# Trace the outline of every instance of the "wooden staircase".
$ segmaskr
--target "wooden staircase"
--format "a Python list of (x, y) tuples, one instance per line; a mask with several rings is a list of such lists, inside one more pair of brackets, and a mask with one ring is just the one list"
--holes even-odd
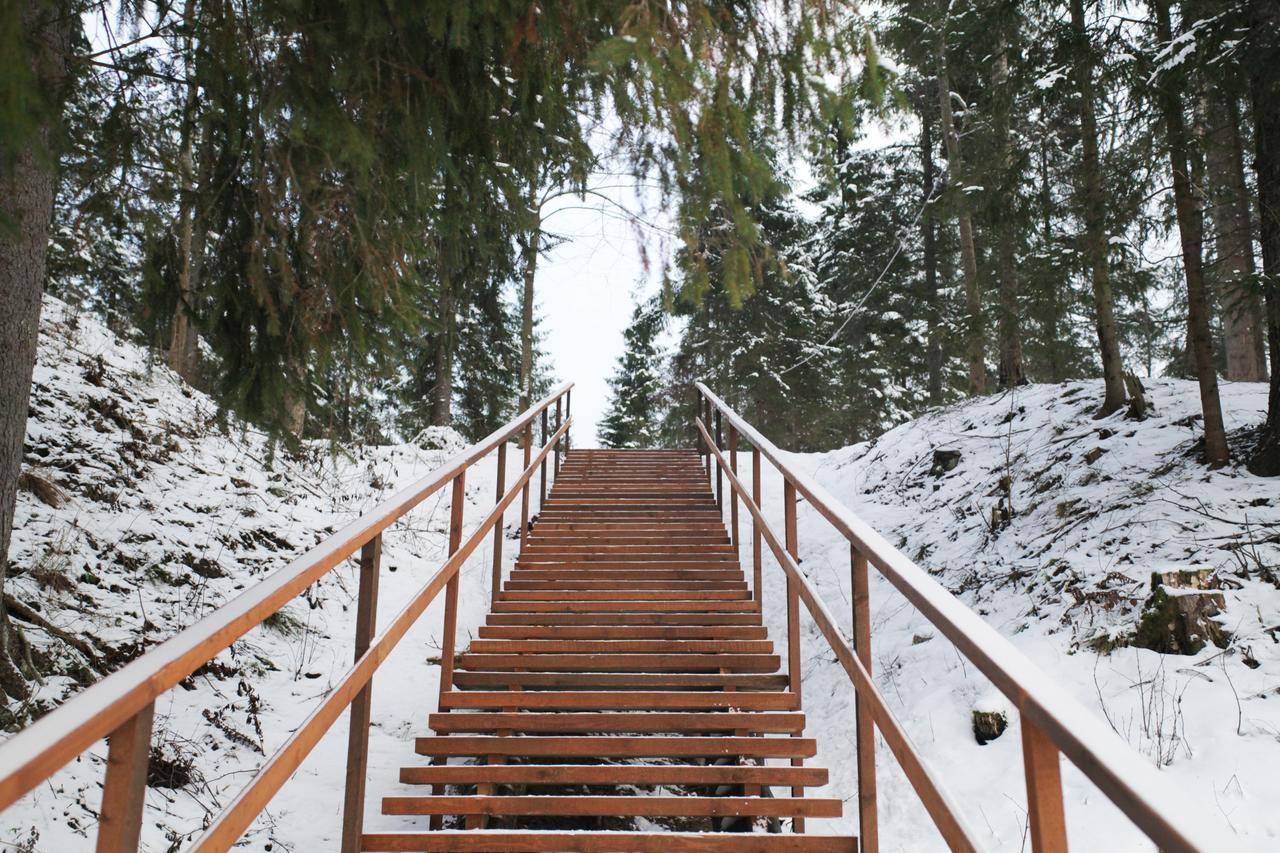
[(442, 687), (439, 710), (428, 719), (434, 735), (417, 738), (416, 751), (431, 762), (401, 769), (400, 782), (432, 787), (422, 795), (384, 798), (384, 814), (425, 816), (421, 831), (365, 834), (362, 848), (372, 851), (672, 851), (857, 850), (854, 837), (802, 834), (805, 818), (840, 817), (842, 800), (803, 796), (805, 788), (827, 784), (827, 770), (802, 763), (816, 752), (815, 740), (804, 737), (805, 717), (780, 665), (696, 451), (574, 450), (566, 459), (485, 624)]

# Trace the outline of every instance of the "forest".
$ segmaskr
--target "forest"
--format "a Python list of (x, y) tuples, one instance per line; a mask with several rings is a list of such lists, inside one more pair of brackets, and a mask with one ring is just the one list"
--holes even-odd
[[(41, 291), (97, 314), (232, 412), (290, 444), (304, 438), (374, 442), (443, 424), (477, 438), (529, 403), (550, 382), (534, 317), (537, 263), (550, 244), (539, 211), (556, 194), (584, 193), (592, 174), (609, 167), (652, 182), (674, 209), (677, 250), (660, 259), (663, 292), (639, 308), (602, 438), (614, 446), (687, 443), (690, 381), (703, 377), (763, 428), (799, 449), (830, 448), (869, 438), (931, 406), (1032, 383), (1102, 375), (1098, 413), (1143, 412), (1142, 376), (1195, 377), (1203, 400), (1204, 461), (1220, 466), (1233, 456), (1261, 475), (1280, 474), (1280, 300), (1272, 285), (1280, 267), (1280, 9), (1263, 1), (1133, 5), (905, 2), (859, 7), (824, 2), (658, 5), (645, 3), (425, 3), (391, 9), (336, 3), (87, 3), (29, 0), (5, 5), (0, 192), (3, 386), (0, 391), (0, 554), (9, 542)], [(1272, 380), (1268, 421), (1246, 435), (1225, 435), (1217, 383)], [(656, 340), (665, 328), (679, 339), (659, 357)]]

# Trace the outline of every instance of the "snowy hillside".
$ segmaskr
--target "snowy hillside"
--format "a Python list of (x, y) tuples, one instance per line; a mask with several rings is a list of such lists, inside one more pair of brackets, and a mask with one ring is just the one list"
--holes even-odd
[[(301, 460), (271, 455), (264, 437), (236, 422), (220, 426), (213, 404), (88, 316), (74, 316), (62, 302), (47, 300), (28, 429), (25, 488), (19, 495), (8, 593), (53, 629), (19, 619), (43, 679), (29, 704), (10, 702), (8, 711), (25, 719), (43, 712), (107, 669), (123, 664), (235, 595), (395, 489), (421, 477), (462, 445), (457, 435), (446, 429), (425, 437), (432, 449), (409, 446), (372, 447), (334, 454), (326, 443), (307, 446)], [(164, 761), (154, 762), (142, 848), (151, 852), (175, 849), (199, 833), (208, 814), (223, 806), (350, 665), (354, 625), (355, 565), (348, 562), (157, 703), (157, 747)], [(434, 605), (378, 674), (371, 764), (392, 781), (397, 767), (412, 758), (411, 734), (421, 734), (436, 692), (436, 668), (425, 661), (438, 654), (440, 607)], [(0, 829), (0, 847), (34, 851), (87, 850), (97, 818), (106, 745), (101, 743), (5, 813)], [(340, 829), (341, 775), (345, 760), (346, 724), (342, 720), (247, 836), (258, 850), (333, 849)], [(385, 622), (443, 561), (449, 490), (443, 491), (386, 534), (380, 617)], [(462, 637), (487, 608), (486, 571), (491, 552), (486, 545), (463, 570)], [(491, 508), (493, 465), (489, 461), (472, 470), (467, 497)], [(79, 638), (84, 651), (74, 650), (53, 633)], [(472, 523), (484, 517), (477, 503), (466, 514)], [(383, 792), (371, 784), (371, 801)]]
[[(1147, 421), (1090, 417), (1102, 389), (1093, 381), (1034, 387), (941, 410), (894, 429), (875, 441), (824, 454), (794, 455), (793, 460), (982, 615), (1091, 709), (1105, 717), (1133, 747), (1162, 766), (1202, 807), (1203, 819), (1228, 850), (1280, 847), (1280, 786), (1275, 775), (1280, 749), (1280, 482), (1253, 477), (1237, 467), (1211, 473), (1195, 461), (1199, 403), (1194, 382), (1150, 381), (1154, 411)], [(977, 744), (971, 726), (973, 710), (1009, 710), (1001, 695), (872, 570), (872, 631), (877, 681), (915, 741), (964, 808), (971, 825), (994, 850), (1025, 850), (1025, 800), (1016, 714), (1009, 713), (1009, 731), (984, 747)], [(1231, 637), (1225, 651), (1210, 644), (1194, 656), (1163, 655), (1126, 645), (1138, 623), (1152, 573), (1192, 567), (1212, 568), (1224, 588), (1225, 612), (1217, 619)], [(845, 771), (833, 784), (846, 798), (854, 793), (852, 749), (835, 734), (852, 731), (846, 678), (811, 625), (806, 637), (805, 701), (811, 725), (822, 732), (820, 760)], [(1073, 842), (1087, 851), (1152, 849), (1080, 774), (1065, 771), (1068, 824)], [(803, 504), (798, 525), (802, 565), (836, 613), (849, 614), (848, 547)], [(881, 783), (882, 838), (892, 850), (942, 849), (940, 842), (901, 773), (891, 769)], [(1224, 384), (1222, 391), (1228, 431), (1258, 424), (1263, 417), (1267, 392), (1263, 384)], [(781, 574), (774, 570), (771, 620), (779, 631), (783, 622)], [(766, 511), (779, 518), (779, 482), (765, 483)], [(879, 767), (893, 767), (892, 755), (880, 744)]]
[[(1098, 390), (1092, 382), (1037, 387), (948, 409), (901, 426), (870, 444), (792, 458), (966, 601), (1195, 796), (1224, 849), (1274, 849), (1280, 842), (1275, 767), (1280, 759), (1280, 597), (1273, 573), (1280, 562), (1280, 482), (1256, 479), (1235, 468), (1211, 473), (1193, 461), (1198, 403), (1191, 382), (1151, 382), (1154, 411), (1146, 422), (1089, 418)], [(22, 717), (41, 713), (102, 671), (120, 665), (223, 602), (388, 493), (429, 471), (460, 443), (447, 431), (427, 437), (438, 447), (392, 446), (334, 452), (326, 445), (309, 446), (301, 459), (271, 457), (264, 437), (238, 424), (219, 425), (212, 403), (91, 320), (47, 302), (28, 440), (28, 489), (20, 493), (10, 594), (33, 611), (21, 623), (43, 678), (32, 703), (8, 705)], [(158, 703), (157, 767), (147, 794), (144, 850), (165, 852), (188, 842), (305, 716), (350, 662), (355, 568), (349, 562)], [(1025, 801), (1016, 715), (1001, 738), (979, 747), (971, 730), (972, 710), (1008, 710), (1000, 696), (885, 583), (872, 575), (875, 672), (884, 694), (991, 850), (1025, 850)], [(411, 820), (378, 815), (381, 796), (409, 792), (394, 781), (435, 703), (440, 604), (435, 605), (384, 666), (375, 682), (368, 811), (370, 827), (391, 828)], [(1227, 645), (1182, 658), (1128, 647), (1154, 570), (1212, 567), (1225, 588)], [(341, 720), (246, 837), (252, 850), (333, 850), (339, 830), (346, 731)], [(0, 843), (29, 851), (86, 850), (95, 826), (106, 745), (99, 744), (5, 814)], [(845, 830), (856, 824), (850, 686), (815, 629), (805, 625), (805, 708), (833, 782), (825, 792), (846, 799)], [(381, 621), (439, 566), (444, 550), (448, 495), (440, 494), (386, 535)], [(1067, 814), (1077, 849), (1118, 851), (1151, 849), (1079, 772), (1067, 770)], [(941, 850), (941, 843), (886, 749), (880, 747), (881, 835), (885, 851)], [(799, 532), (803, 565), (835, 613), (849, 618), (848, 550), (821, 520), (802, 505)], [(487, 542), (462, 572), (461, 644), (487, 609)], [(1225, 385), (1223, 391), (1229, 429), (1258, 422), (1266, 400), (1262, 386)], [(492, 503), (492, 460), (468, 475), (469, 521)], [(770, 563), (765, 608), (776, 639), (784, 637), (782, 575)], [(766, 512), (780, 520), (780, 483), (772, 476), (765, 485)], [(78, 652), (55, 634), (84, 640)], [(934, 470), (935, 449), (952, 461)]]

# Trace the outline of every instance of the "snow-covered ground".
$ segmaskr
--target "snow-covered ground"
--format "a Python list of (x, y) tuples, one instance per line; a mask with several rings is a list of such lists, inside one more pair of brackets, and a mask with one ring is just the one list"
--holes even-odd
[[(52, 507), (25, 490), (19, 494), (8, 593), (62, 629), (93, 644), (96, 656), (121, 663), (177, 632), (393, 492), (427, 473), (464, 444), (452, 431), (440, 430), (420, 438), (434, 449), (403, 445), (337, 451), (320, 442), (306, 447), (301, 459), (271, 454), (264, 437), (234, 421), (220, 427), (214, 404), (89, 316), (76, 316), (61, 302), (46, 300), (24, 469), (56, 485), (65, 500)], [(142, 849), (163, 852), (187, 844), (306, 716), (351, 663), (357, 583), (354, 560), (338, 567), (263, 627), (252, 631), (209, 666), (158, 701), (155, 745), (173, 762), (175, 787), (148, 787)], [(369, 796), (371, 816), (400, 766), (414, 761), (412, 736), (423, 734), (438, 691), (437, 668), (442, 601), (436, 602), (384, 664), (375, 681)], [(339, 834), (346, 738), (345, 715), (245, 837), (252, 850), (334, 850)], [(106, 743), (100, 743), (0, 816), (0, 848), (53, 852), (89, 849), (97, 820)], [(450, 492), (446, 487), (385, 534), (378, 621), (385, 624), (441, 565), (446, 547)], [(9, 710), (29, 717), (79, 690), (74, 672), (88, 679), (84, 657), (33, 625), (20, 622), (46, 675), (28, 707), (10, 701)], [(462, 570), (459, 643), (463, 643), (487, 610), (491, 545), (487, 540)], [(493, 505), (495, 462), (491, 455), (468, 472), (466, 521), (476, 525)], [(518, 528), (518, 509), (507, 516), (509, 535)]]
[[(1273, 768), (1280, 762), (1280, 592), (1264, 577), (1280, 563), (1280, 484), (1230, 469), (1210, 473), (1192, 459), (1198, 404), (1193, 383), (1156, 381), (1150, 420), (1090, 419), (1097, 383), (1038, 386), (948, 409), (899, 427), (871, 444), (791, 458), (965, 600), (1195, 797), (1223, 849), (1273, 849), (1280, 845), (1280, 787)], [(97, 657), (123, 662), (189, 624), (396, 489), (424, 475), (461, 444), (447, 430), (425, 437), (434, 449), (403, 445), (338, 451), (317, 443), (297, 459), (271, 455), (264, 437), (234, 422), (220, 424), (213, 404), (89, 318), (51, 299), (46, 306), (28, 441), (28, 468), (66, 498), (57, 507), (20, 493), (9, 592), (59, 628), (92, 642)], [(356, 571), (349, 561), (158, 704), (157, 744), (182, 786), (148, 788), (143, 850), (164, 852), (188, 843), (302, 720), (350, 663)], [(986, 747), (973, 740), (971, 710), (1007, 708), (997, 692), (884, 581), (872, 576), (875, 677), (896, 713), (990, 849), (1027, 848), (1018, 723)], [(375, 679), (367, 814), (370, 829), (398, 825), (377, 813), (380, 797), (398, 792), (397, 767), (416, 762), (412, 744), (435, 705), (441, 607), (437, 602), (423, 617)], [(1177, 658), (1126, 647), (1153, 570), (1212, 566), (1226, 582), (1228, 647)], [(334, 850), (339, 832), (346, 719), (337, 724), (245, 837), (248, 850)], [(0, 817), (0, 845), (31, 851), (87, 850), (95, 827), (106, 746), (100, 743)], [(805, 621), (805, 707), (835, 794), (846, 799), (846, 819), (810, 822), (817, 832), (856, 829), (851, 687), (816, 629)], [(386, 534), (379, 619), (384, 623), (441, 564), (449, 496), (441, 492)], [(1079, 772), (1067, 770), (1067, 818), (1077, 850), (1151, 849)], [(932, 826), (883, 744), (879, 753), (883, 850), (942, 849)], [(800, 507), (801, 566), (848, 626), (848, 548), (815, 513)], [(46, 676), (26, 714), (51, 707), (89, 678), (84, 657), (36, 626), (23, 624)], [(488, 610), (488, 542), (461, 572), (460, 646)], [(1262, 386), (1225, 385), (1222, 393), (1230, 429), (1259, 422), (1266, 398)], [(467, 520), (474, 525), (493, 502), (493, 458), (469, 473)], [(785, 625), (782, 572), (767, 560), (766, 615), (779, 642)], [(959, 450), (959, 465), (938, 477), (930, 473), (934, 448)], [(766, 467), (765, 511), (780, 520), (781, 483)], [(1006, 524), (991, 525), (1006, 475), (1012, 512)]]
[[(1154, 410), (1148, 420), (1091, 419), (1102, 388), (1092, 381), (1037, 386), (951, 407), (902, 425), (874, 441), (827, 453), (790, 455), (791, 459), (969, 605), (1090, 709), (1106, 719), (1132, 747), (1153, 761), (1200, 806), (1200, 820), (1224, 850), (1276, 850), (1280, 845), (1280, 599), (1280, 481), (1252, 477), (1240, 467), (1211, 472), (1193, 459), (1199, 428), (1197, 388), (1192, 381), (1158, 380), (1147, 383)], [(871, 582), (873, 659), (878, 684), (899, 719), (959, 804), (981, 841), (996, 851), (1028, 849), (1018, 716), (1000, 693), (873, 568)], [(1226, 650), (1209, 645), (1196, 656), (1170, 656), (1122, 645), (1137, 623), (1153, 570), (1214, 568), (1226, 586), (1223, 625), (1233, 635)], [(856, 825), (856, 785), (848, 679), (811, 623), (804, 633), (806, 710), (819, 742), (818, 762), (834, 768), (829, 791), (846, 799), (846, 829)], [(1064, 765), (1066, 811), (1072, 849), (1117, 851), (1154, 849), (1075, 768)], [(850, 575), (847, 543), (803, 503), (797, 525), (803, 569), (849, 629)], [(879, 743), (881, 841), (885, 850), (945, 849), (883, 742)], [(1221, 394), (1229, 431), (1257, 425), (1265, 412), (1266, 386), (1224, 383)], [(1003, 737), (980, 747), (971, 730), (972, 710), (1004, 710), (1011, 724)], [(767, 574), (766, 604), (775, 633), (784, 625), (783, 577), (777, 568)], [(765, 509), (771, 518), (781, 518), (781, 483), (765, 463)], [(934, 449), (959, 450), (960, 462), (950, 473), (931, 474)], [(1012, 517), (993, 529), (992, 511), (1004, 495), (1001, 478), (1009, 477)]]

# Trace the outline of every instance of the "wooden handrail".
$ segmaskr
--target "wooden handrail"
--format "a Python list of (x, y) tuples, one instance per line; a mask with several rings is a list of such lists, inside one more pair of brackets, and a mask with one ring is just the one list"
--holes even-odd
[[(155, 699), (191, 674), (355, 552), (379, 540), (382, 531), (433, 494), (465, 473), (472, 465), (522, 431), (531, 438), (533, 421), (568, 394), (573, 383), (566, 383), (510, 422), (447, 460), (443, 465), (390, 497), (284, 567), (160, 645), (90, 687), (0, 745), (0, 812), (101, 738), (112, 735), (98, 850), (121, 849), (119, 839), (136, 838), (136, 826), (116, 832), (116, 808), (140, 809), (152, 709)], [(436, 593), (436, 580), (445, 585), (480, 542), (477, 533), (452, 554), (430, 582), (369, 647), (297, 733), (263, 766), (251, 789), (285, 780), (317, 739), (369, 681), (373, 672), (412, 623), (404, 620), (419, 604), (418, 616)], [(530, 465), (526, 449), (526, 464), (517, 485), (506, 492), (482, 525), (484, 534), (498, 523), (506, 507), (521, 493), (528, 499), (528, 483), (541, 461), (565, 438), (573, 419), (567, 418)], [(140, 772), (137, 744), (142, 741)], [(220, 820), (210, 828), (210, 833), (224, 822)]]
[[(1066, 692), (999, 633), (807, 475), (788, 466), (779, 449), (699, 381), (695, 386), (707, 412), (714, 410), (779, 471), (784, 480), (850, 542), (855, 562), (859, 557), (871, 563), (1012, 702), (1022, 715), (1032, 819), (1047, 802), (1037, 799), (1037, 780), (1056, 783), (1057, 754), (1047, 766), (1046, 746), (1067, 756), (1113, 803), (1163, 851), (1194, 851), (1211, 849), (1194, 819), (1196, 811), (1164, 778), (1100, 720)], [(891, 746), (885, 723), (897, 725), (803, 572), (778, 545), (778, 541), (759, 513), (759, 508), (728, 468), (704, 422), (697, 425), (710, 454), (727, 474), (790, 579), (800, 584), (801, 597), (859, 691), (872, 705), (872, 715)], [(1060, 844), (1039, 834), (1037, 826), (1031, 828), (1035, 849), (1065, 849), (1065, 832)], [(1041, 820), (1054, 821), (1053, 814), (1041, 814)]]

